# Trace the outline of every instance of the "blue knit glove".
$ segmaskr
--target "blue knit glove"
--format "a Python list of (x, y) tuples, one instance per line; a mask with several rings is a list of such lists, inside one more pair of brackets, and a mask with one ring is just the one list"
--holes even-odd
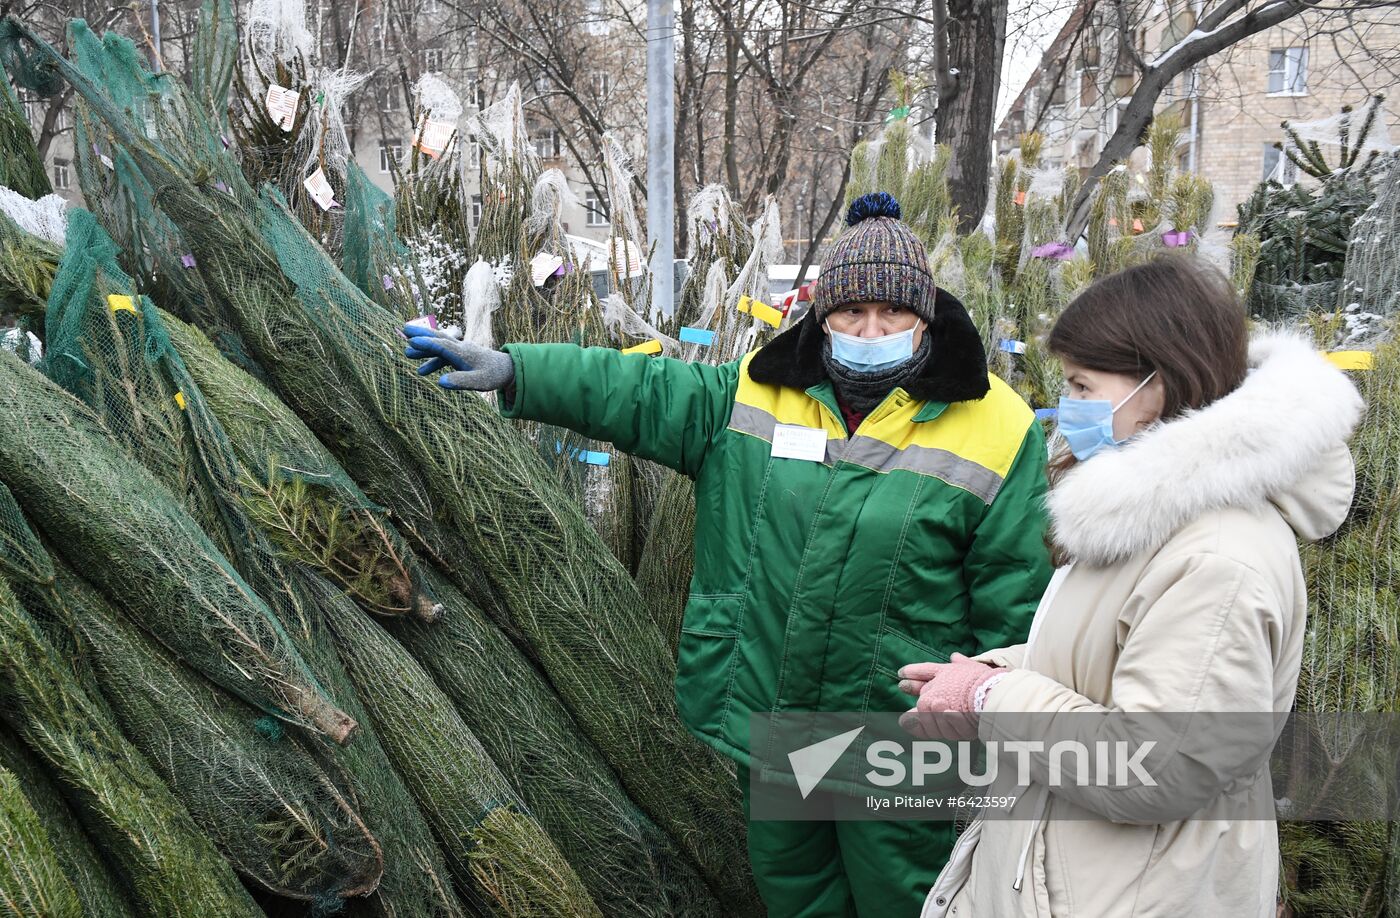
[(444, 374), (437, 381), (445, 388), (457, 390), (488, 391), (501, 389), (510, 385), (514, 379), (514, 362), (508, 354), (451, 337), (444, 332), (421, 325), (412, 323), (404, 325), (403, 334), (409, 339), (405, 354), (409, 358), (426, 360), (417, 370), (419, 376), (437, 372), (450, 366), (455, 370)]

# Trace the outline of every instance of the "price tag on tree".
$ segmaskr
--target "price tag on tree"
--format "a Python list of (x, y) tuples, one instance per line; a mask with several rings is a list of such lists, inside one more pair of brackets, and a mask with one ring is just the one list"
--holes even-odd
[(425, 155), (437, 158), (445, 152), (455, 133), (456, 129), (455, 125), (449, 122), (430, 120), (422, 124), (416, 144)]
[(318, 167), (316, 171), (304, 180), (303, 185), (312, 198), (324, 211), (339, 205), (333, 198), (333, 191), (322, 169)]
[(266, 108), (273, 119), (284, 132), (290, 132), (293, 126), (300, 92), (275, 84), (271, 84), (268, 88), (265, 100)]

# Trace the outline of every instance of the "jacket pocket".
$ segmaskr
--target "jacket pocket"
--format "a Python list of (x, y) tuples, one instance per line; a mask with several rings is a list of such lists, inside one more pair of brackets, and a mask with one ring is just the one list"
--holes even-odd
[(692, 594), (688, 602), (679, 638), (676, 701), (682, 719), (693, 729), (709, 734), (720, 733), (731, 690), (731, 671), (744, 599), (743, 594)]
[(902, 666), (913, 663), (930, 662), (948, 662), (948, 655), (889, 627), (883, 627), (879, 637), (879, 648), (875, 663), (876, 671), (892, 679), (897, 680), (897, 672)]

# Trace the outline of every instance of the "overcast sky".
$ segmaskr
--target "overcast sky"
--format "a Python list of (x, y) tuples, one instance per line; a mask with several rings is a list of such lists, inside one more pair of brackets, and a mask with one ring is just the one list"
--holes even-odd
[(1006, 45), (1003, 79), (996, 117), (998, 124), (1036, 67), (1046, 47), (1066, 21), (1074, 5), (1073, 0), (1011, 0), (1008, 21), (1008, 36)]

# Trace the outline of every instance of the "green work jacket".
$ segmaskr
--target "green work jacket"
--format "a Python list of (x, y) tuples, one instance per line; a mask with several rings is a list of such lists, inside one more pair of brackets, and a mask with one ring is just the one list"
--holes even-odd
[[(914, 700), (898, 691), (896, 671), (906, 663), (947, 660), (951, 652), (973, 653), (1022, 642), (1051, 571), (1044, 542), (1045, 440), (1034, 414), (1014, 391), (993, 375), (984, 398), (950, 403), (918, 400), (897, 388), (852, 431), (847, 430), (829, 381), (803, 389), (754, 382), (748, 370), (756, 354), (719, 366), (564, 344), (511, 344), (516, 392), (504, 415), (559, 425), (682, 472), (696, 481), (694, 569), (680, 637), (676, 700), (685, 725), (701, 740), (748, 766), (750, 714), (782, 711), (905, 711)], [(774, 430), (780, 424), (824, 430), (827, 444), (821, 461), (773, 457)]]

